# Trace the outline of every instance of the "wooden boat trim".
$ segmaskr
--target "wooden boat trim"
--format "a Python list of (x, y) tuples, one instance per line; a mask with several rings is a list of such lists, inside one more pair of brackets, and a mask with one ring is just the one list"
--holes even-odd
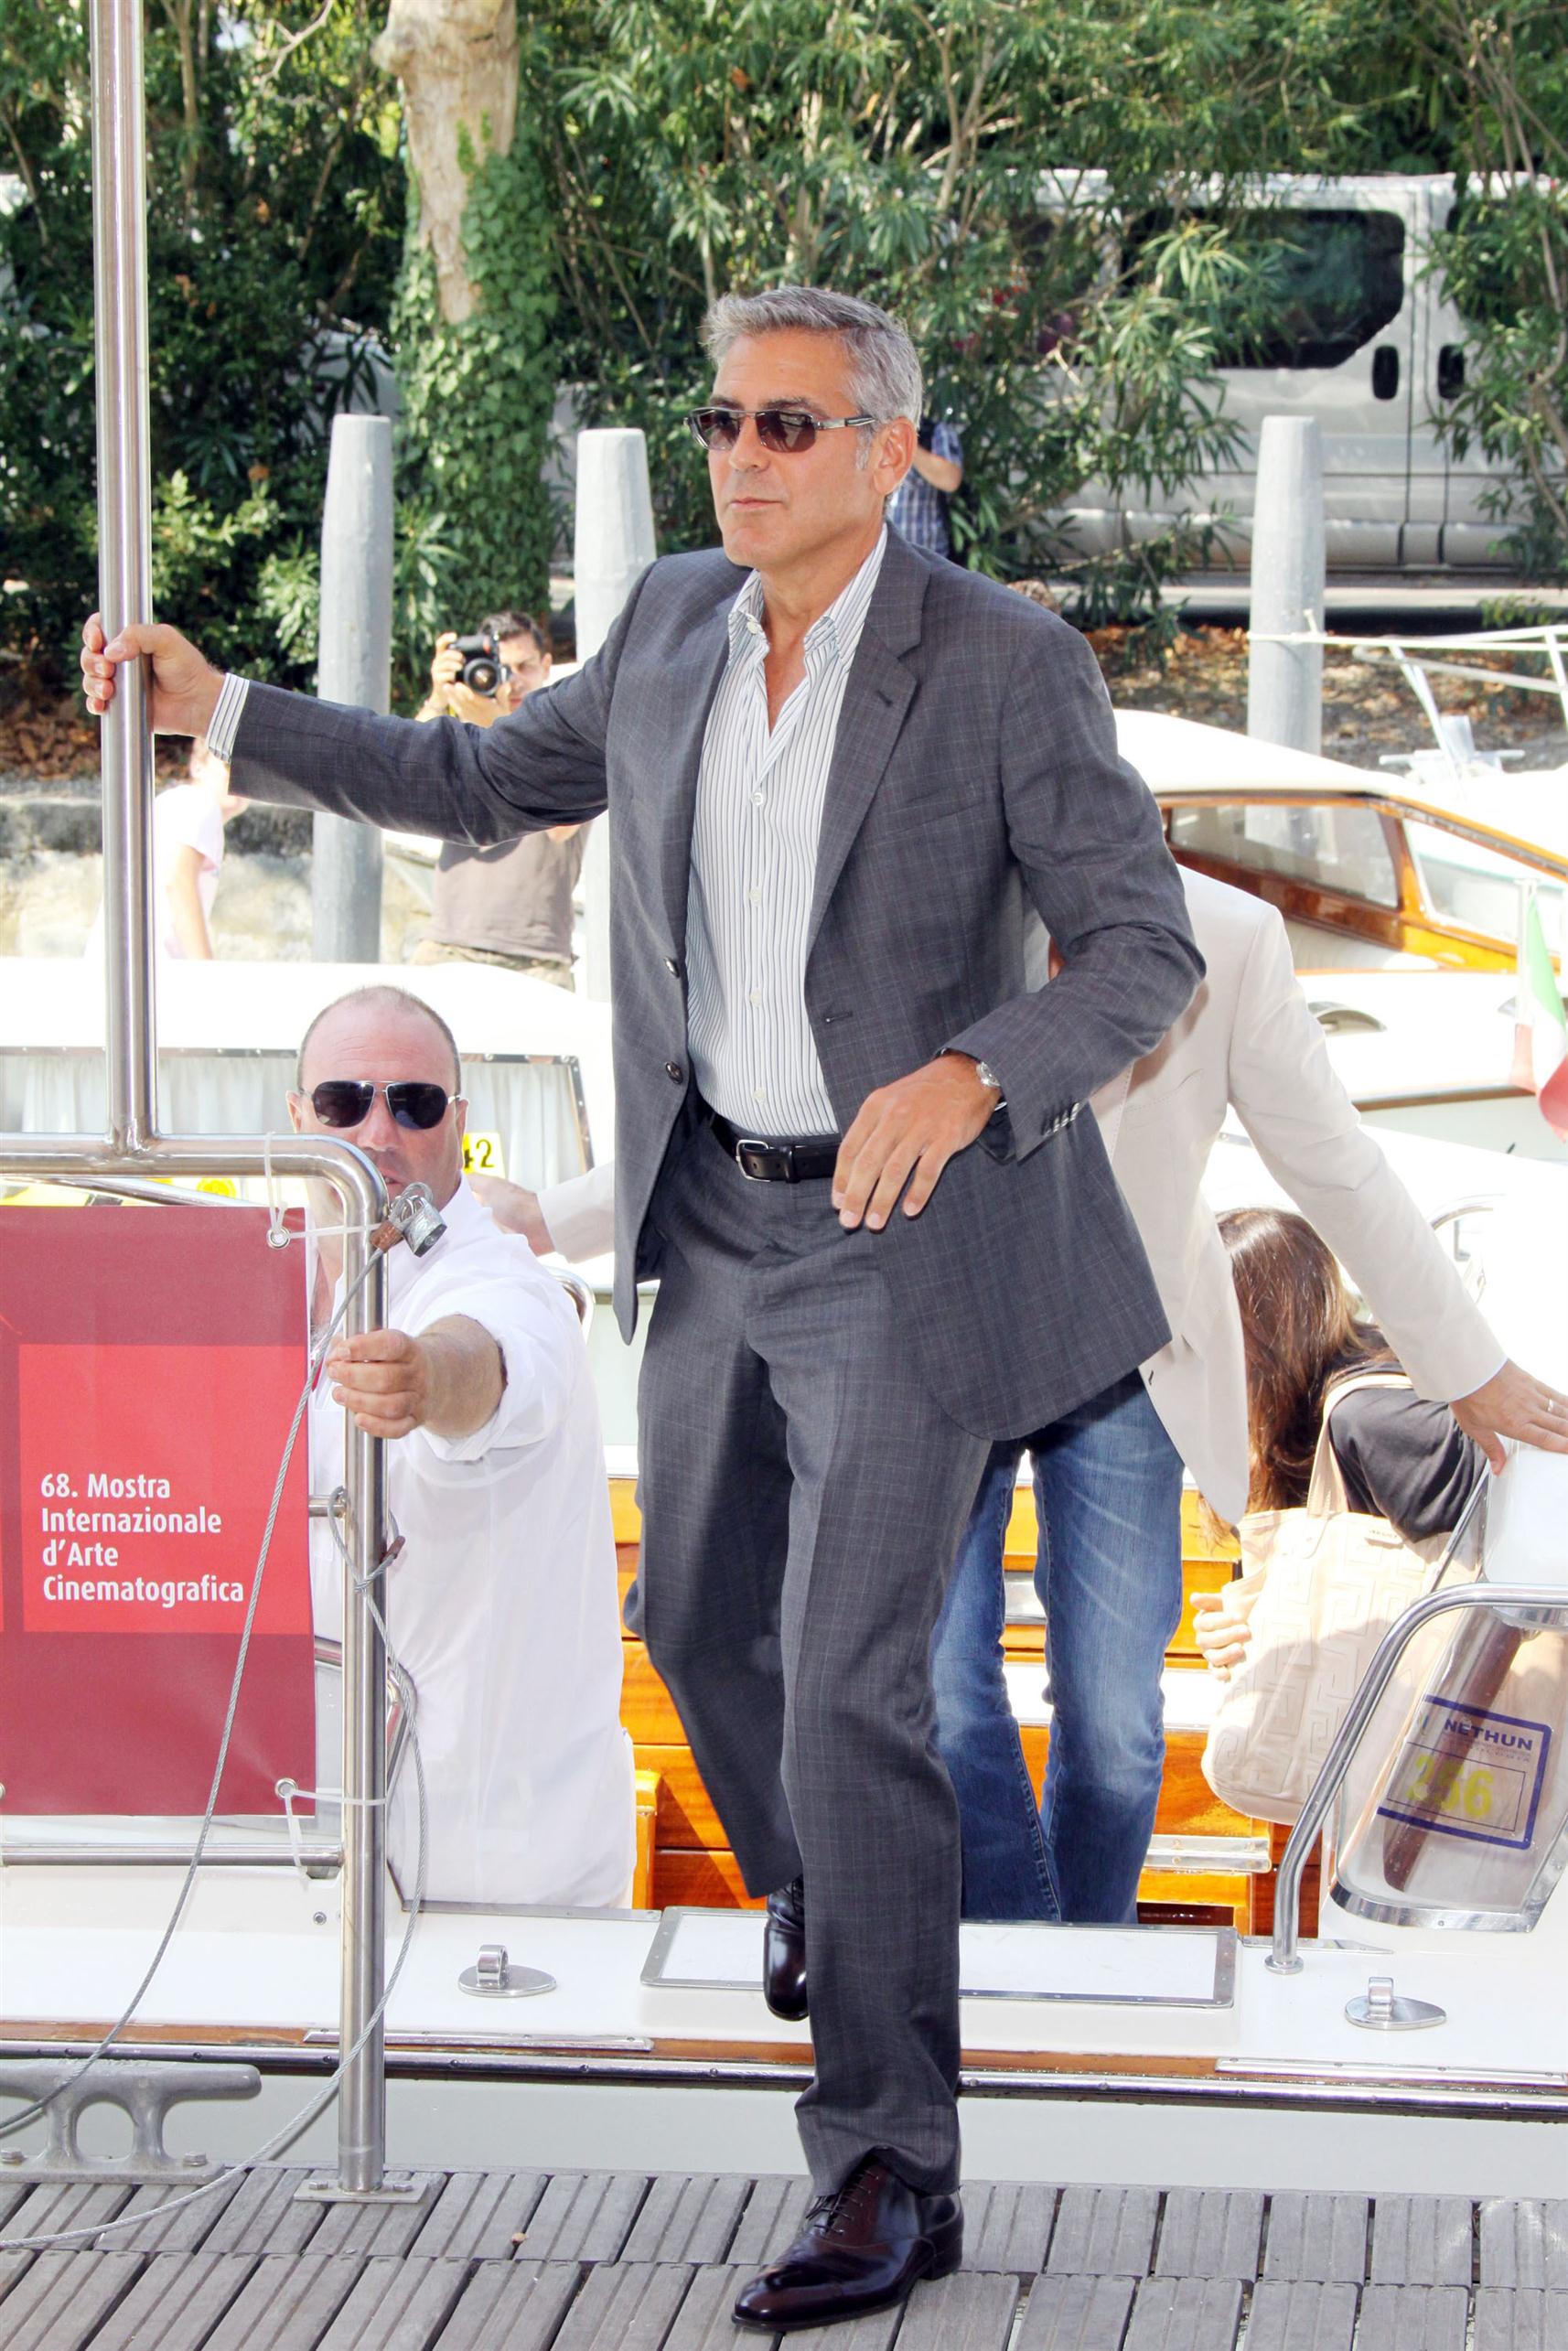
[[(1445, 2074), (1365, 2068), (1294, 2073), (1268, 2060), (1175, 2055), (985, 2051), (966, 2051), (960, 2080), (964, 2096), (992, 2099), (1028, 2098), (1050, 2103), (1092, 2099), (1112, 2102), (1418, 2116), (1429, 2114), (1539, 2122), (1568, 2122), (1568, 2077)], [(763, 2089), (797, 2094), (811, 2080), (809, 2053), (793, 2045), (651, 2038), (639, 2051), (523, 2035), (478, 2039), (409, 2034), (388, 2038), (388, 2079), (462, 2078), (539, 2085), (581, 2080), (651, 2089)], [(336, 2033), (224, 2026), (193, 2038), (188, 2026), (145, 2026), (116, 2045), (124, 2058), (247, 2061), (274, 2074), (321, 2074), (336, 2063)], [(107, 2029), (82, 2023), (15, 2022), (0, 2028), (0, 2048), (14, 2057), (91, 2054)]]

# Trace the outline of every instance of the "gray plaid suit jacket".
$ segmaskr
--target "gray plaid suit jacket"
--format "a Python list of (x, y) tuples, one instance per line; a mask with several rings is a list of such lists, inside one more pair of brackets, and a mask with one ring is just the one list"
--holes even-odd
[[(1117, 754), (1109, 698), (1088, 645), (1053, 615), (891, 534), (845, 694), (825, 800), (805, 986), (807, 1012), (842, 1129), (869, 1093), (953, 1045), (992, 1063), (1007, 1100), (978, 1144), (954, 1158), (918, 1218), (893, 1218), (882, 1237), (886, 1281), (931, 1390), (960, 1424), (983, 1436), (1017, 1435), (1047, 1425), (1156, 1351), (1170, 1336), (1152, 1278), (1086, 1103), (1096, 1088), (1154, 1046), (1185, 1006), (1203, 970), (1153, 797)], [(643, 575), (604, 649), (575, 675), (482, 731), (451, 720), (420, 726), (252, 686), (238, 728), (234, 789), (479, 844), (610, 811), (618, 1175), (617, 1314), (628, 1337), (636, 1323), (636, 1278), (657, 1272), (660, 1242), (648, 1207), (689, 1084), (683, 976), (691, 836), (704, 723), (727, 653), (726, 612), (745, 576), (718, 551), (660, 559)], [(1022, 937), (1026, 891), (1061, 951), (1064, 968), (1047, 991), (1025, 990)]]

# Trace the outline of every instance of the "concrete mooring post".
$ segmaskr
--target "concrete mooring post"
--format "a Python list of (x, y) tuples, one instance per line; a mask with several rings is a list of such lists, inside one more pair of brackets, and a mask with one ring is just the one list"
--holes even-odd
[[(392, 424), (385, 417), (341, 413), (333, 419), (322, 536), (318, 692), (322, 698), (385, 714), (390, 707), (393, 542)], [(377, 962), (381, 953), (382, 843), (377, 827), (353, 820), (318, 813), (313, 820), (312, 952), (317, 961)]]
[(1247, 732), (1251, 736), (1316, 754), (1321, 747), (1323, 658), (1321, 646), (1270, 641), (1323, 627), (1326, 572), (1322, 456), (1319, 426), (1315, 419), (1275, 415), (1263, 420), (1259, 446), (1251, 564)]
[[(656, 554), (645, 437), (638, 429), (596, 428), (582, 431), (577, 437), (575, 548), (575, 607), (577, 659), (584, 661), (600, 648), (637, 580)], [(584, 993), (604, 1002), (609, 997), (609, 881), (607, 822), (599, 819), (589, 831), (583, 871), (585, 917)]]

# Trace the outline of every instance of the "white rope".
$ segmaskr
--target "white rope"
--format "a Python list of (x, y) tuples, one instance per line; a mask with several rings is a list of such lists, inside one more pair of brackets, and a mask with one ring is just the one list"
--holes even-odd
[[(269, 1246), (279, 1249), (285, 1248), (300, 1235), (285, 1222), (285, 1211), (272, 1163), (271, 1143), (274, 1138), (269, 1132), (262, 1135), (264, 1182), (269, 1219), (267, 1240)], [(387, 1220), (383, 1217), (373, 1223), (349, 1223), (329, 1226), (314, 1225), (310, 1229), (312, 1238), (346, 1237), (352, 1234), (369, 1238), (381, 1230)]]
[(383, 1806), (390, 1801), (390, 1794), (380, 1797), (350, 1796), (340, 1790), (332, 1789), (321, 1790), (302, 1787), (295, 1781), (279, 1781), (276, 1790), (287, 1809), (295, 1798), (346, 1807), (367, 1809)]

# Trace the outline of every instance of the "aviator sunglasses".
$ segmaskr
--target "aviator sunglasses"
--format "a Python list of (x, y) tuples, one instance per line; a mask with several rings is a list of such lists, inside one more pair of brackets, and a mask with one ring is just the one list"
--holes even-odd
[(818, 432), (875, 425), (878, 420), (865, 414), (827, 419), (801, 408), (771, 405), (755, 411), (714, 404), (689, 412), (683, 421), (703, 449), (725, 452), (736, 446), (744, 423), (749, 418), (755, 423), (761, 446), (773, 453), (801, 454), (812, 448)]
[(309, 1098), (314, 1113), (325, 1127), (346, 1130), (359, 1125), (369, 1116), (377, 1092), (384, 1093), (390, 1115), (400, 1127), (430, 1131), (440, 1122), (451, 1102), (457, 1099), (432, 1081), (396, 1080), (379, 1086), (366, 1080), (324, 1080), (312, 1089)]

